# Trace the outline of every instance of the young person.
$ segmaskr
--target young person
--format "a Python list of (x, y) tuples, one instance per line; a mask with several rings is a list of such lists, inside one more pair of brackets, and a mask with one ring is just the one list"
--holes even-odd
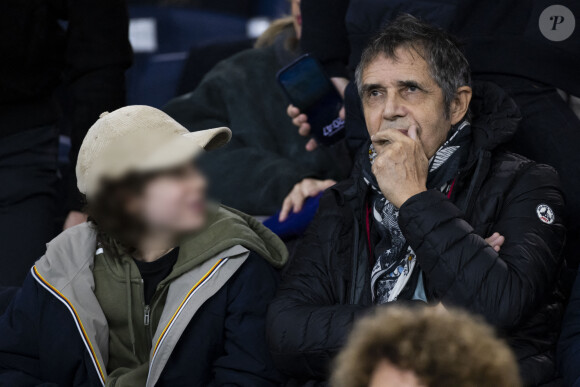
[(191, 161), (203, 151), (218, 148), (229, 141), (231, 133), (226, 127), (191, 133), (163, 112), (147, 106), (129, 106), (101, 116), (89, 131), (81, 147), (76, 170), (79, 189), (87, 198), (90, 221), (65, 231), (49, 244), (46, 253), (33, 267), (22, 288), (0, 320), (0, 385), (135, 386), (171, 385), (206, 386), (216, 385), (263, 386), (279, 385), (279, 380), (265, 343), (264, 323), (266, 308), (276, 289), (276, 274), (272, 266), (281, 267), (287, 259), (287, 252), (282, 242), (254, 219), (234, 210), (205, 203), (206, 182)]
[(470, 387), (484, 386), (505, 387), (516, 387), (521, 386), (516, 359), (506, 343), (497, 337), (490, 326), (466, 313), (458, 311), (446, 311), (440, 308), (418, 308), (391, 307), (379, 309), (357, 322), (346, 345), (337, 358), (331, 384), (334, 387), (441, 387), (453, 386)]

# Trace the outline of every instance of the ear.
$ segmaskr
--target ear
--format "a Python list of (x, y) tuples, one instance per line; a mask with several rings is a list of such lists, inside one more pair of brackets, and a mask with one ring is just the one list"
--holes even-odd
[(467, 113), (472, 96), (472, 89), (468, 86), (463, 86), (459, 88), (458, 87), (455, 97), (451, 102), (450, 107), (450, 120), (452, 125), (457, 124)]

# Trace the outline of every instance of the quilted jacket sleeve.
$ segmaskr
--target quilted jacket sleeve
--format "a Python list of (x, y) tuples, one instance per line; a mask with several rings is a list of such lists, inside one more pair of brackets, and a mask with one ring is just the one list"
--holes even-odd
[(326, 264), (324, 248), (336, 244), (333, 240), (341, 237), (340, 231), (336, 230), (336, 225), (348, 221), (337, 216), (334, 200), (328, 191), (321, 200), (321, 205), (318, 212), (306, 233), (300, 245), (294, 253), (277, 295), (269, 309), (267, 331), (270, 348), (277, 367), (283, 372), (295, 378), (305, 380), (313, 379), (324, 380), (328, 377), (329, 366), (331, 361), (345, 341), (356, 317), (364, 312), (365, 308), (357, 305), (342, 305), (338, 303), (335, 289), (330, 277), (334, 269)]
[[(495, 252), (464, 218), (462, 212), (439, 191), (430, 190), (414, 196), (401, 206), (399, 222), (405, 236), (417, 255), (417, 259), (437, 297), (446, 305), (462, 307), (481, 315), (497, 327), (508, 330), (516, 326), (541, 303), (544, 296), (550, 293), (561, 263), (561, 252), (565, 237), (565, 229), (562, 223), (564, 202), (557, 175), (551, 167), (532, 164), (516, 180), (505, 195), (491, 230), (505, 236), (505, 242), (499, 253)], [(554, 218), (551, 225), (541, 221), (537, 213), (538, 205), (548, 205), (553, 210)], [(485, 206), (494, 204), (479, 201), (475, 206)]]

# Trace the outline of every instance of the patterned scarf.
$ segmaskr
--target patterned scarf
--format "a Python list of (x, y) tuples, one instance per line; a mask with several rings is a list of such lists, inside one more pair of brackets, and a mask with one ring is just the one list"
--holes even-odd
[[(369, 148), (369, 162), (363, 170), (363, 177), (365, 181), (371, 188), (371, 198), (373, 219), (381, 239), (375, 247), (377, 258), (371, 274), (371, 285), (373, 301), (379, 304), (395, 301), (407, 284), (416, 266), (416, 257), (412, 248), (408, 245), (398, 224), (399, 210), (383, 196), (371, 171), (372, 164), (377, 156), (372, 143)], [(448, 193), (457, 171), (467, 155), (471, 136), (470, 123), (464, 119), (452, 128), (447, 140), (429, 161), (429, 171), (427, 183), (427, 188), (439, 188), (444, 194)]]

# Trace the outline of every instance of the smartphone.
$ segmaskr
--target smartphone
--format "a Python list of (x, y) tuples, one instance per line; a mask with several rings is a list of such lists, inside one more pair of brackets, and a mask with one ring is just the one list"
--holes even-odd
[(343, 105), (343, 101), (331, 81), (325, 74), (321, 65), (316, 59), (309, 54), (305, 54), (294, 61), (279, 71), (277, 75), (278, 81), (291, 103), (308, 116), (308, 122), (311, 127), (311, 134), (321, 145), (331, 145), (344, 138), (344, 121), (339, 116), (339, 112)]

